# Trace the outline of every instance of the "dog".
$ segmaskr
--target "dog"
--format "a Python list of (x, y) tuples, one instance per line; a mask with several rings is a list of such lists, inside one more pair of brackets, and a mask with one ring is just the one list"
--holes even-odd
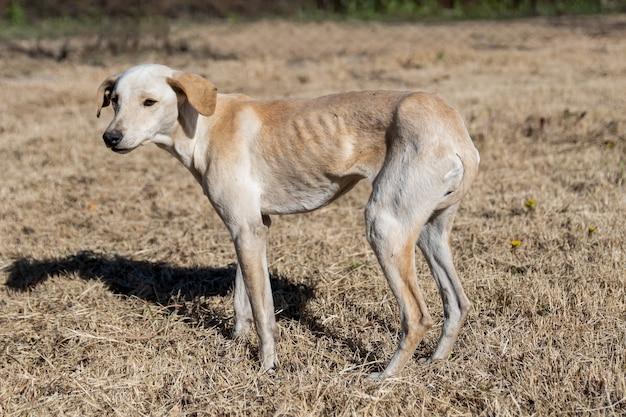
[(266, 257), (267, 237), (272, 215), (309, 212), (329, 204), (364, 179), (372, 183), (372, 191), (365, 209), (366, 237), (399, 304), (402, 334), (399, 346), (383, 372), (371, 375), (379, 380), (396, 375), (414, 353), (416, 346), (433, 323), (417, 280), (415, 269), (415, 244), (421, 249), (439, 289), (444, 309), (444, 322), (441, 335), (431, 360), (447, 359), (470, 307), (454, 266), (449, 241), (453, 220), (462, 198), (467, 192), (478, 171), (479, 155), (458, 112), (436, 95), (423, 92), (373, 91), (350, 92), (309, 99), (258, 100), (239, 94), (218, 94), (215, 86), (202, 76), (155, 64), (147, 64), (134, 67), (104, 80), (98, 89), (98, 118), (102, 108), (112, 104), (115, 115), (102, 136), (106, 146), (116, 153), (124, 153), (151, 142), (171, 153), (192, 173), (229, 231), (235, 246), (238, 263), (234, 288), (235, 336), (241, 336), (254, 324), (259, 339), (261, 370), (272, 372), (276, 364), (275, 341), (276, 323)]

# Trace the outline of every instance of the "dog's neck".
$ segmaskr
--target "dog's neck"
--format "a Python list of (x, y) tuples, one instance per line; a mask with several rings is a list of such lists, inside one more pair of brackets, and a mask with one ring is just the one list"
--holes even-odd
[(183, 121), (179, 117), (179, 122), (173, 132), (169, 135), (159, 135), (154, 141), (159, 147), (167, 151), (182, 163), (194, 176), (202, 185), (202, 177), (207, 168), (206, 154), (210, 140), (209, 133), (211, 127), (223, 114), (223, 110), (230, 101), (248, 97), (240, 94), (218, 94), (215, 113), (210, 116), (204, 116), (189, 108), (180, 111), (192, 111), (196, 114), (187, 114)]
[(158, 147), (165, 150), (177, 159), (200, 181), (202, 169), (196, 165), (194, 155), (198, 144), (206, 134), (206, 117), (199, 115), (198, 119), (193, 131), (191, 131), (185, 126), (178, 124), (174, 131), (169, 135), (159, 135), (154, 142)]

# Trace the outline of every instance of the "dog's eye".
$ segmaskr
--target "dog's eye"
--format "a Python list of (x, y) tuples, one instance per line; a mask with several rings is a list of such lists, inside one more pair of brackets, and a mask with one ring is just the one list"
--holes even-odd
[(152, 99), (146, 99), (145, 101), (144, 99), (143, 105), (147, 107), (154, 105), (157, 101)]
[(112, 97), (111, 98), (111, 102), (116, 105), (117, 105), (118, 101), (118, 96), (116, 95)]

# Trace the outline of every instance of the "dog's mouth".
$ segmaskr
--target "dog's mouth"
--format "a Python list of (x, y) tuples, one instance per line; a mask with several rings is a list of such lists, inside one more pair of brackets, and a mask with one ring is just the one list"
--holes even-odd
[(128, 153), (132, 151), (132, 149), (122, 149), (116, 148), (112, 147), (114, 148), (109, 148), (114, 152), (120, 154), (124, 154)]

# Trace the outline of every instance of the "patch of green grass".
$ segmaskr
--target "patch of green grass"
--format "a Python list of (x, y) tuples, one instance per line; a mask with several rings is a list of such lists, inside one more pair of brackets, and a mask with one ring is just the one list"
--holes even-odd
[[(128, 17), (122, 17), (116, 18), (87, 16), (79, 18), (67, 17), (47, 18), (30, 22), (26, 20), (19, 23), (0, 20), (0, 40), (17, 39), (56, 39), (70, 36), (102, 34), (108, 36), (112, 34), (118, 34), (124, 36), (141, 33), (142, 34), (162, 33), (170, 27), (168, 19), (160, 16), (148, 16), (140, 18)], [(184, 19), (179, 19), (175, 21), (179, 23)]]
[[(390, 21), (440, 21), (470, 19), (503, 19), (539, 15), (550, 16), (626, 12), (626, 0), (470, 0), (451, 0), (446, 8), (441, 0), (328, 0), (323, 7), (314, 7), (315, 2), (303, 0), (294, 2), (282, 12), (249, 11), (245, 14), (239, 14), (234, 10), (226, 11), (226, 22), (237, 23), (259, 19), (278, 18), (285, 17), (303, 21), (340, 20)], [(125, 30), (135, 33), (153, 25), (154, 21), (179, 23), (185, 21), (209, 20), (208, 14), (201, 13), (196, 16), (179, 17), (170, 19), (164, 14), (143, 14), (138, 10), (127, 16), (113, 16), (108, 13), (106, 8), (90, 8), (89, 12), (75, 16), (65, 16), (61, 10), (54, 16), (38, 19), (28, 14), (34, 14), (20, 0), (12, 0), (7, 5), (3, 15), (0, 15), (0, 40), (23, 38), (57, 38), (83, 34), (103, 33), (112, 27), (116, 30)]]
[(98, 31), (103, 26), (98, 19), (84, 18), (79, 19), (66, 17), (50, 18), (39, 20), (35, 22), (29, 22), (26, 20), (17, 20), (10, 18), (4, 21), (0, 21), (0, 40), (12, 39), (55, 38), (76, 35), (83, 33), (93, 33)]
[(13, 25), (20, 25), (25, 23), (26, 19), (26, 14), (24, 10), (19, 2), (14, 0), (9, 3), (7, 14), (7, 18), (9, 22)]
[(328, 3), (332, 5), (322, 10), (315, 8), (302, 8), (299, 15), (316, 19), (332, 17), (343, 19), (370, 20), (448, 20), (485, 18), (490, 19), (511, 18), (538, 15), (546, 16), (592, 14), (626, 11), (626, 1), (620, 0), (606, 2), (599, 0), (477, 0), (470, 1), (458, 0), (451, 1), (448, 7), (444, 7), (441, 1), (435, 0), (336, 0)]

